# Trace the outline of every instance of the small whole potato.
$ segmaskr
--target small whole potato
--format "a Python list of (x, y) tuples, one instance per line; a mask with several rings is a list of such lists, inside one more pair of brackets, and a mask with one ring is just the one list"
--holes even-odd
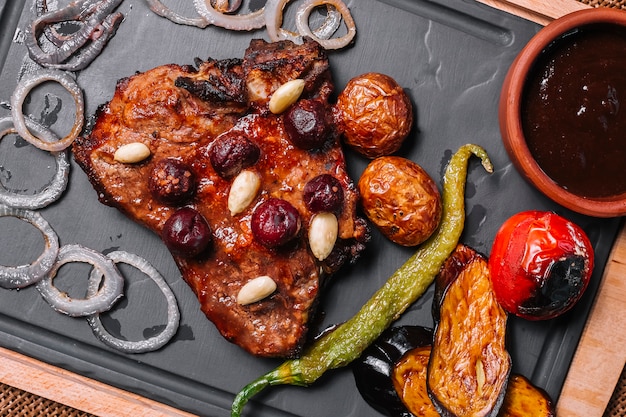
[(422, 167), (410, 160), (396, 156), (384, 156), (375, 159), (368, 164), (358, 182), (358, 187), (364, 212), (371, 222), (388, 238), (392, 241), (403, 246), (415, 246), (425, 241), (437, 228), (441, 219), (442, 209), (441, 195), (435, 182)]
[(351, 79), (339, 95), (336, 107), (339, 125), (343, 133), (344, 142), (363, 155), (371, 159), (394, 153), (399, 149), (411, 130), (413, 119), (413, 111), (411, 101), (405, 92), (392, 77), (379, 73), (367, 73)]

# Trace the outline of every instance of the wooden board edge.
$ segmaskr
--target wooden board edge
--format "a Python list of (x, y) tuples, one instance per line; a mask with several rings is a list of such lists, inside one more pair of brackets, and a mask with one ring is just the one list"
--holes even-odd
[(45, 363), (13, 351), (0, 347), (0, 380), (5, 384), (82, 411), (102, 417), (193, 417), (194, 415), (176, 409), (172, 407), (71, 372)]
[(589, 5), (573, 0), (552, 0), (548, 1), (542, 0), (477, 0), (477, 1), (498, 9), (526, 19), (542, 25), (546, 25), (553, 20), (569, 13), (579, 10), (591, 8)]
[(626, 302), (626, 251), (626, 225), (623, 225), (614, 245), (592, 308), (566, 378), (557, 406), (557, 415), (572, 417), (602, 417), (626, 362), (626, 331)]
[[(612, 302), (623, 306), (626, 282), (620, 276), (626, 276), (626, 228), (623, 228), (613, 249), (615, 255), (608, 264), (599, 291), (564, 385), (557, 407), (557, 415), (576, 417), (601, 417), (604, 411), (624, 366), (626, 355), (622, 348), (626, 343), (626, 335), (614, 329), (626, 329), (626, 314), (621, 316), (610, 308)], [(82, 411), (102, 417), (168, 417), (195, 417), (190, 414), (166, 405), (45, 363), (10, 350), (0, 347), (0, 380), (9, 385)], [(567, 13), (592, 7), (575, 0), (476, 0), (485, 4), (543, 25)], [(621, 293), (615, 294), (614, 283), (621, 286)], [(606, 339), (612, 336), (616, 341)], [(605, 334), (608, 326), (609, 334)]]
[[(557, 405), (556, 415), (560, 416), (577, 417), (603, 417), (605, 411), (626, 362), (626, 333), (619, 329), (626, 329), (626, 306), (623, 301), (626, 297), (626, 257), (626, 225), (623, 225), (614, 245), (591, 311), (569, 369)], [(527, 19), (541, 25), (545, 25), (565, 14), (592, 7), (579, 1), (563, 0), (552, 0), (547, 2), (540, 0), (477, 0), (485, 4)]]

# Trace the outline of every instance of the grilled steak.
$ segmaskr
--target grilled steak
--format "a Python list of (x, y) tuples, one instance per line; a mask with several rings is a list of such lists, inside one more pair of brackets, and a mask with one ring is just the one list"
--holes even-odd
[[(198, 297), (202, 310), (226, 338), (254, 355), (270, 357), (294, 357), (300, 352), (323, 285), (343, 264), (358, 257), (368, 237), (367, 224), (356, 214), (357, 191), (346, 171), (344, 158), (332, 119), (333, 112), (328, 100), (333, 88), (328, 59), (319, 45), (307, 39), (302, 46), (288, 42), (269, 43), (254, 39), (241, 59), (196, 61), (195, 66), (165, 65), (119, 80), (112, 100), (99, 108), (86, 133), (72, 145), (75, 159), (88, 176), (102, 203), (116, 207), (132, 219), (163, 236), (168, 232), (166, 222), (183, 207), (195, 209), (210, 228), (211, 242), (198, 253), (170, 249), (183, 277)], [(268, 110), (269, 99), (279, 86), (295, 78), (306, 81), (300, 100), (323, 110), (328, 124), (323, 145), (313, 148), (296, 146), (285, 131), (285, 113), (275, 115)], [(338, 236), (330, 255), (320, 260), (312, 252), (308, 236), (309, 226), (316, 210), (304, 201), (304, 186), (320, 174), (329, 174), (337, 180), (343, 194), (340, 206), (333, 211), (338, 221)], [(269, 247), (254, 234), (254, 212), (270, 198), (285, 201), (297, 210), (299, 219), (295, 237), (288, 242)], [(239, 212), (229, 209), (228, 200), (232, 183), (241, 171), (253, 172), (261, 181), (252, 201)], [(270, 277), (276, 284), (276, 290), (262, 300), (243, 305), (238, 302), (238, 294), (243, 285), (256, 277)], [(114, 154), (122, 145), (139, 142), (148, 146), (151, 156), (136, 163), (117, 162)]]

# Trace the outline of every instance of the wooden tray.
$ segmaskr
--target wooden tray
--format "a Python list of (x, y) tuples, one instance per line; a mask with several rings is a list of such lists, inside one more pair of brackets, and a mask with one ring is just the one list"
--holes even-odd
[[(624, 298), (626, 294), (626, 282), (619, 277), (626, 276), (626, 230), (622, 229), (605, 270), (605, 274), (564, 386), (558, 405), (558, 414), (568, 416), (601, 417), (625, 362), (624, 343), (626, 339), (624, 332), (614, 330), (626, 328), (626, 323), (620, 307), (624, 311)], [(146, 398), (107, 385), (94, 380), (33, 359), (10, 350), (0, 348), (0, 380), (5, 383), (84, 411), (101, 416), (191, 416), (189, 414)], [(562, 15), (588, 6), (574, 0), (553, 0), (549, 2), (522, 0), (508, 1), (480, 0), (487, 4), (542, 24)]]

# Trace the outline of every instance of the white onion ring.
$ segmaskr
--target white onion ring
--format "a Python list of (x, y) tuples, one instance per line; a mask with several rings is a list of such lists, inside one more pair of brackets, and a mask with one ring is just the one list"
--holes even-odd
[[(62, 246), (59, 250), (57, 260), (46, 276), (37, 283), (36, 287), (42, 296), (51, 306), (55, 310), (73, 317), (79, 317), (109, 310), (122, 295), (124, 284), (124, 280), (113, 261), (100, 253), (77, 244)], [(96, 293), (83, 299), (71, 298), (68, 294), (60, 292), (53, 284), (53, 279), (61, 266), (69, 262), (80, 262), (89, 263), (96, 269), (104, 275), (103, 283)]]
[[(356, 26), (348, 8), (342, 0), (306, 0), (298, 9), (296, 13), (296, 25), (301, 35), (311, 37), (325, 49), (339, 49), (345, 47), (352, 41), (356, 34)], [(347, 28), (347, 33), (342, 37), (331, 39), (322, 39), (314, 34), (310, 28), (308, 22), (311, 11), (315, 8), (325, 4), (334, 6), (342, 16)]]
[(236, 12), (239, 7), (240, 7), (243, 0), (235, 0), (231, 6), (230, 0), (211, 0), (213, 7), (220, 12), (225, 13), (232, 13)]
[[(55, 158), (57, 169), (54, 177), (50, 183), (40, 192), (32, 195), (19, 194), (8, 190), (0, 183), (0, 203), (13, 207), (23, 208), (33, 210), (45, 207), (58, 199), (65, 190), (67, 186), (69, 177), (70, 165), (67, 153), (63, 151), (52, 153)], [(51, 131), (36, 123), (30, 119), (26, 119), (26, 124), (29, 129), (33, 131), (44, 140), (48, 142), (53, 142), (59, 139)], [(16, 133), (11, 116), (0, 119), (0, 139), (10, 133)]]
[(266, 30), (271, 41), (275, 42), (288, 39), (288, 40), (297, 41), (301, 40), (301, 36), (299, 34), (286, 30), (282, 28), (283, 16), (283, 10), (285, 6), (290, 0), (267, 0), (265, 7), (265, 12)]
[[(11, 97), (11, 113), (14, 125), (19, 135), (38, 148), (49, 151), (61, 151), (67, 148), (76, 138), (80, 133), (82, 129), (84, 121), (84, 100), (82, 91), (74, 79), (69, 75), (63, 71), (50, 69), (45, 69), (25, 77), (19, 82)], [(72, 96), (74, 100), (76, 109), (74, 124), (69, 134), (60, 140), (53, 142), (48, 142), (33, 135), (26, 126), (25, 118), (22, 107), (25, 99), (33, 88), (47, 81), (55, 81), (62, 85)]]
[[(134, 254), (123, 251), (116, 251), (105, 255), (116, 263), (125, 263), (134, 267), (146, 274), (153, 280), (162, 292), (167, 302), (167, 322), (166, 326), (160, 333), (145, 340), (134, 341), (122, 340), (110, 334), (105, 328), (101, 321), (98, 313), (87, 316), (87, 320), (95, 336), (107, 345), (113, 348), (126, 353), (140, 353), (157, 350), (170, 341), (177, 331), (180, 321), (180, 314), (175, 296), (165, 280), (159, 272), (144, 259)], [(102, 276), (97, 270), (93, 270), (89, 281), (88, 296), (96, 291), (100, 282)]]
[(198, 13), (210, 24), (227, 29), (243, 31), (244, 30), (250, 31), (251, 30), (262, 28), (265, 24), (264, 8), (242, 15), (235, 15), (225, 14), (218, 11), (212, 6), (210, 0), (194, 0), (194, 5)]
[[(268, 0), (265, 5), (265, 12), (266, 30), (271, 41), (290, 40), (297, 43), (302, 43), (302, 33), (296, 33), (282, 28), (283, 16), (283, 10), (285, 6), (290, 0)], [(327, 17), (323, 24), (313, 32), (316, 38), (323, 39), (328, 39), (334, 34), (341, 24), (342, 15), (332, 6), (327, 7)]]
[(0, 287), (8, 289), (22, 288), (41, 281), (54, 265), (58, 255), (59, 249), (58, 237), (47, 221), (39, 214), (35, 212), (18, 208), (13, 208), (0, 204), (0, 217), (11, 216), (27, 222), (38, 228), (44, 237), (45, 245), (45, 249), (35, 261), (28, 265), (22, 265), (14, 267), (9, 267), (0, 265)]
[(202, 17), (190, 18), (182, 15), (174, 11), (170, 8), (166, 6), (159, 0), (146, 0), (148, 4), (149, 9), (156, 14), (169, 20), (177, 24), (192, 26), (195, 26), (200, 28), (204, 28), (209, 25), (208, 21)]
[(341, 24), (342, 19), (342, 15), (336, 8), (331, 5), (327, 4), (327, 15), (325, 20), (323, 24), (319, 27), (313, 31), (315, 36), (321, 39), (329, 39), (337, 31)]

